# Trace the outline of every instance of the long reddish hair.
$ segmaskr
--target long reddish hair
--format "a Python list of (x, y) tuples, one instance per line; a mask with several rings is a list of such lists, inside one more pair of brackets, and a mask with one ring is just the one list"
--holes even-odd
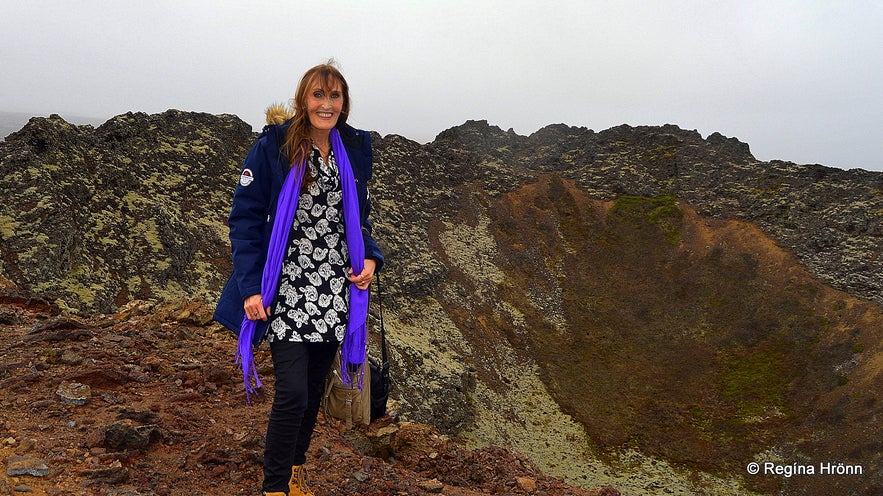
[(340, 128), (346, 123), (350, 108), (349, 88), (346, 81), (332, 59), (326, 63), (318, 65), (308, 70), (301, 79), (291, 105), (294, 110), (294, 117), (289, 129), (283, 146), (292, 166), (301, 162), (308, 157), (311, 149), (311, 125), (306, 107), (307, 99), (307, 93), (313, 86), (316, 81), (322, 81), (323, 89), (329, 93), (336, 83), (340, 84), (343, 97), (343, 105), (335, 127)]

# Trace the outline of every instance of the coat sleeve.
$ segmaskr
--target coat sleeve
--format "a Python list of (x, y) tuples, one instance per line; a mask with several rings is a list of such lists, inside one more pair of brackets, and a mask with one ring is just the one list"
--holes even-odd
[(373, 237), (373, 227), (370, 220), (371, 204), (371, 200), (368, 185), (373, 173), (373, 153), (370, 133), (365, 131), (358, 132), (362, 138), (360, 147), (365, 160), (362, 165), (362, 169), (356, 176), (358, 195), (360, 210), (361, 229), (365, 246), (365, 257), (374, 259), (377, 263), (376, 272), (380, 271), (384, 264), (384, 258), (380, 249), (376, 241)]
[(241, 173), (240, 181), (235, 190), (229, 221), (230, 237), (235, 282), (243, 298), (260, 293), (262, 274), (266, 256), (266, 249), (270, 232), (269, 221), (272, 198), (272, 154), (278, 153), (265, 132), (255, 143), (246, 157)]

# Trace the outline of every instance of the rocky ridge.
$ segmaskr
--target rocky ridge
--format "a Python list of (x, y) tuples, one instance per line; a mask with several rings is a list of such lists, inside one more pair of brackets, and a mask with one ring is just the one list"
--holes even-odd
[[(744, 142), (714, 134), (707, 138), (672, 126), (615, 128), (600, 132), (554, 124), (526, 137), (472, 120), (422, 145), (398, 136), (375, 136), (374, 218), (377, 236), (390, 261), (384, 279), (387, 325), (392, 332), (395, 391), (402, 419), (428, 423), (474, 448), (503, 444), (525, 454), (544, 472), (587, 488), (610, 484), (632, 494), (694, 494), (799, 493), (806, 490), (869, 491), (879, 487), (879, 427), (870, 420), (879, 412), (880, 326), (882, 174), (755, 160)], [(168, 112), (159, 115), (127, 114), (96, 128), (71, 126), (59, 118), (35, 119), (0, 145), (4, 202), (0, 211), (0, 271), (17, 297), (41, 296), (71, 313), (111, 313), (131, 299), (213, 298), (229, 268), (224, 221), (241, 159), (254, 136), (236, 117)], [(864, 465), (878, 476), (847, 480), (746, 477), (743, 466), (754, 459), (814, 460), (822, 454)]]
[(109, 312), (132, 300), (148, 298), (212, 297), (223, 277), (219, 269), (229, 262), (229, 248), (224, 246), (224, 216), (217, 208), (230, 200), (230, 189), (220, 186), (239, 162), (254, 136), (249, 126), (234, 116), (212, 116), (171, 111), (158, 115), (134, 114), (119, 115), (97, 128), (70, 125), (58, 116), (36, 119), (2, 143), (3, 179), (0, 192), (5, 200), (0, 208), (0, 235), (2, 239), (2, 272), (21, 286), (73, 309)]

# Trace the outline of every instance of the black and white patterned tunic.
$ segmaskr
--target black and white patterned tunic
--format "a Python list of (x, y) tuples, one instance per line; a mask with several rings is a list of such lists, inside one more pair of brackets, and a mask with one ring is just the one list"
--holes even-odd
[(309, 166), (314, 182), (303, 189), (299, 198), (291, 235), (282, 268), (277, 299), (272, 312), (268, 341), (323, 342), (342, 341), (345, 335), (349, 302), (347, 272), (349, 260), (344, 227), (342, 192), (339, 171), (332, 152), (325, 163), (318, 150), (314, 147)]

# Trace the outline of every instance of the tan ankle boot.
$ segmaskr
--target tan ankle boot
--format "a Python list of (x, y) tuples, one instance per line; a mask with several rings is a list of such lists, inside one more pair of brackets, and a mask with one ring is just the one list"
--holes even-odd
[(306, 473), (305, 468), (301, 465), (292, 467), (292, 475), (289, 484), (289, 496), (314, 496), (308, 487), (306, 481)]

